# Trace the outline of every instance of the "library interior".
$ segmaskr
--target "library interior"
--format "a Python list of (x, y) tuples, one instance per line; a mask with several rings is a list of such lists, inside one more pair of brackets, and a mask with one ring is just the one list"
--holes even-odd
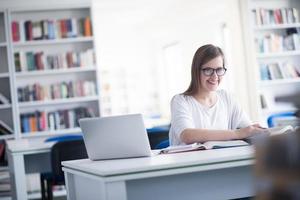
[[(83, 200), (218, 199), (257, 199), (261, 200), (282, 199), (300, 199), (300, 7), (300, 0), (117, 0), (54, 0), (50, 1), (26, 0), (0, 0), (0, 200), (26, 200), (30, 199), (55, 200)], [(208, 60), (199, 52), (208, 44), (219, 50), (217, 56), (208, 55)], [(193, 87), (193, 76), (197, 79), (195, 93), (188, 90)], [(247, 114), (247, 126), (241, 122), (244, 118)], [(199, 77), (195, 73), (193, 66), (198, 67)], [(217, 66), (221, 55), (223, 66)], [(238, 133), (250, 135), (232, 137)], [(222, 122), (230, 124), (223, 128)]]

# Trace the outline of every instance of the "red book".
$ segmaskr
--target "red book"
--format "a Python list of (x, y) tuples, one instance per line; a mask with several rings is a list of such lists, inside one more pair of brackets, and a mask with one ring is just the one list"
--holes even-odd
[(37, 53), (36, 53), (34, 57), (35, 57), (36, 68), (39, 70), (43, 70), (44, 68), (44, 64), (42, 60), (43, 52), (39, 52)]
[(46, 113), (45, 112), (41, 112), (40, 121), (40, 127), (42, 131), (45, 131), (46, 129)]
[(278, 24), (282, 24), (283, 22), (282, 18), (281, 11), (280, 9), (275, 9), (274, 12), (275, 23)]
[(11, 26), (12, 30), (12, 36), (13, 42), (17, 42), (20, 41), (19, 23), (17, 21), (13, 21), (11, 25), (12, 27)]

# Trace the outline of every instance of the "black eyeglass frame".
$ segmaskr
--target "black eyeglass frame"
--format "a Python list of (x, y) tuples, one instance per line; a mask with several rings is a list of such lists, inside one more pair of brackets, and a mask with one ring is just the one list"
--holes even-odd
[[(214, 68), (208, 67), (205, 67), (201, 68), (201, 70), (205, 76), (212, 76), (215, 72), (217, 76), (224, 76), (227, 70), (228, 69), (224, 67)], [(213, 70), (209, 73), (206, 72), (209, 72), (205, 70)], [(219, 69), (219, 73), (218, 71)], [(221, 70), (223, 71), (220, 71)]]

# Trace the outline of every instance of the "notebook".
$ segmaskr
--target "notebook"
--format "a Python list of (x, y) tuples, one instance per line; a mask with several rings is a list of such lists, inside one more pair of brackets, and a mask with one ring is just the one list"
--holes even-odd
[(143, 119), (141, 114), (132, 114), (130, 115), (114, 116), (108, 117), (92, 118), (88, 118), (80, 119), (79, 123), (82, 130), (84, 142), (87, 150), (88, 155), (91, 160), (111, 159), (122, 158), (127, 158), (148, 156), (152, 156), (151, 148), (149, 142), (147, 133), (144, 124)]

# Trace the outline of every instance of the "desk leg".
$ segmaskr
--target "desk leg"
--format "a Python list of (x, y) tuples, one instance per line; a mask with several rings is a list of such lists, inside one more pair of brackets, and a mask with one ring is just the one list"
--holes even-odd
[(65, 171), (64, 173), (65, 177), (67, 193), (67, 200), (87, 200), (85, 199), (93, 200), (127, 200), (126, 186), (124, 181), (110, 182), (104, 182), (103, 179), (96, 178), (90, 175), (82, 174), (75, 174)]
[(120, 181), (116, 182), (112, 182), (104, 183), (105, 185), (106, 196), (106, 200), (127, 200), (126, 187), (125, 182), (123, 181)]
[(22, 155), (12, 155), (11, 153), (7, 153), (8, 157), (9, 170), (11, 179), (12, 187), (12, 196), (13, 200), (27, 200), (27, 191), (26, 178), (24, 160), (24, 156)]

